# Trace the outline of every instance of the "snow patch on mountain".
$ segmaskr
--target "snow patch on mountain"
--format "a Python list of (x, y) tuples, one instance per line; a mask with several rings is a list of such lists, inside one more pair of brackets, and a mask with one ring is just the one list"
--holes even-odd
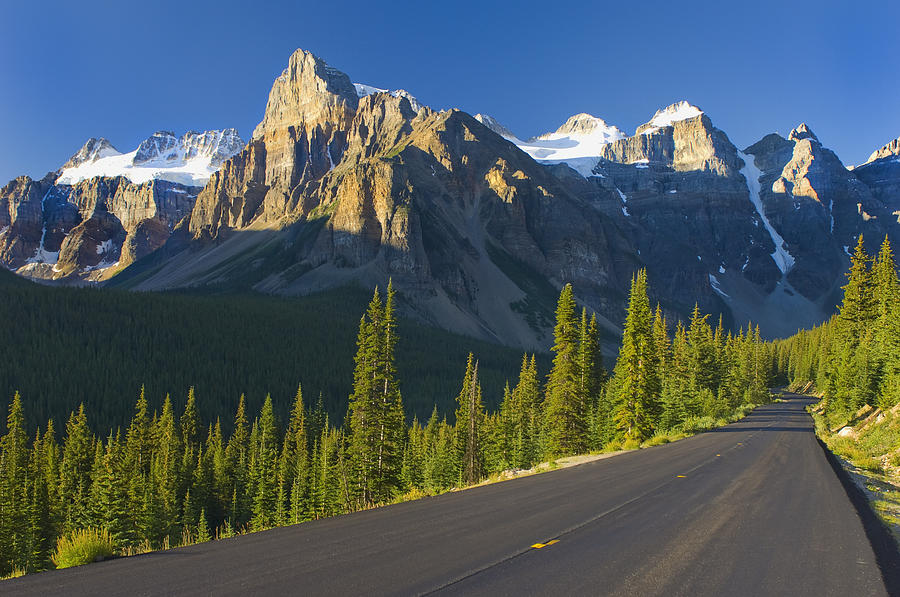
[(89, 155), (81, 155), (90, 142), (64, 166), (56, 183), (69, 185), (98, 176), (111, 177), (122, 176), (137, 184), (156, 179), (192, 186), (204, 186), (226, 160), (242, 150), (244, 143), (234, 128), (215, 131), (200, 132), (189, 131), (179, 138), (169, 131), (159, 131), (142, 142), (137, 149), (128, 153), (120, 153), (109, 145)]
[(712, 289), (723, 298), (730, 299), (731, 297), (726, 293), (722, 290), (721, 285), (717, 277), (713, 274), (708, 274), (709, 283)]
[(774, 228), (766, 216), (759, 193), (760, 189), (759, 180), (763, 173), (755, 165), (753, 156), (739, 151), (738, 154), (745, 164), (741, 171), (747, 182), (750, 199), (754, 206), (773, 242), (776, 250), (771, 254), (781, 273), (786, 274), (795, 263), (795, 259), (785, 248), (785, 243), (782, 237)]
[(616, 127), (608, 124), (603, 120), (589, 114), (581, 113), (571, 117), (555, 132), (541, 135), (525, 141), (512, 136), (511, 141), (537, 161), (544, 164), (565, 163), (585, 177), (592, 176), (594, 168), (599, 161), (603, 146), (626, 137), (625, 133)]
[(685, 101), (680, 101), (656, 112), (651, 120), (645, 126), (649, 127), (642, 131), (642, 134), (647, 135), (651, 134), (664, 127), (671, 126), (676, 122), (700, 116), (703, 112), (697, 107), (692, 105)]

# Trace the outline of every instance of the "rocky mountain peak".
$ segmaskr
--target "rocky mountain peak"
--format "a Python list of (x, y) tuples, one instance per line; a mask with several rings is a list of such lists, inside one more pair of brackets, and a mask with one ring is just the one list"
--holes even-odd
[(599, 133), (606, 137), (611, 141), (627, 137), (625, 133), (616, 127), (608, 124), (602, 119), (586, 113), (580, 113), (572, 116), (561, 126), (553, 133), (546, 134), (536, 137), (536, 139), (545, 139), (554, 138), (558, 136), (584, 136)]
[(802, 123), (790, 132), (789, 139), (796, 142), (806, 139), (810, 139), (819, 142), (819, 140), (806, 123)]
[(245, 144), (236, 129), (232, 128), (202, 132), (188, 131), (181, 139), (181, 143), (184, 153), (184, 159), (193, 159), (199, 157), (209, 157), (211, 166), (219, 166), (226, 160), (240, 151)]
[(502, 136), (509, 139), (515, 139), (516, 137), (510, 130), (501, 124), (494, 118), (489, 115), (478, 113), (473, 117), (489, 129)]
[(900, 136), (885, 145), (871, 154), (866, 163), (870, 163), (876, 160), (893, 156), (900, 156)]
[(170, 157), (170, 159), (174, 159), (174, 150), (178, 144), (178, 140), (174, 133), (170, 131), (158, 131), (140, 143), (133, 161), (134, 164), (140, 164), (157, 159)]
[(651, 134), (662, 128), (670, 126), (677, 122), (698, 117), (703, 114), (703, 110), (683, 100), (656, 111), (650, 121), (638, 127), (635, 134)]
[(75, 167), (85, 163), (94, 162), (99, 159), (105, 157), (120, 155), (120, 153), (106, 138), (95, 138), (91, 137), (62, 167), (63, 169)]
[(140, 143), (137, 149), (125, 154), (119, 152), (106, 140), (91, 140), (62, 167), (56, 184), (70, 185), (96, 177), (113, 177), (124, 176), (134, 183), (139, 184), (152, 180), (167, 180), (189, 186), (204, 186), (209, 178), (224, 162), (243, 148), (244, 144), (236, 129), (231, 128), (203, 132), (189, 131), (179, 138), (172, 131), (158, 131)]
[(355, 111), (358, 105), (359, 97), (357, 90), (346, 74), (330, 66), (326, 62), (307, 51), (298, 48), (291, 56), (287, 68), (275, 80), (270, 93), (263, 119), (253, 132), (253, 139), (259, 139), (267, 132), (307, 123), (342, 120)]
[(399, 89), (391, 91), (365, 84), (357, 83), (352, 83), (359, 98), (361, 99), (373, 94), (380, 93), (387, 93), (395, 98), (404, 97), (409, 101), (410, 105), (414, 111), (418, 112), (424, 105), (419, 102), (416, 97), (409, 92), (403, 89)]

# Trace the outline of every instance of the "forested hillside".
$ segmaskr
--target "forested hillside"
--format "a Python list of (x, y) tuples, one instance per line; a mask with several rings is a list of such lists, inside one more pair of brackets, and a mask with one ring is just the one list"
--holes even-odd
[[(333, 422), (343, 418), (351, 388), (353, 344), (358, 321), (372, 293), (353, 287), (302, 298), (281, 298), (256, 295), (203, 296), (38, 286), (0, 268), (0, 406), (5, 410), (15, 391), (20, 392), (31, 421), (45, 421), (51, 417), (60, 425), (84, 402), (92, 428), (106, 429), (127, 425), (136, 397), (143, 386), (150, 408), (159, 408), (168, 393), (175, 404), (184, 404), (189, 388), (196, 388), (198, 414), (210, 422), (220, 416), (227, 431), (241, 395), (245, 394), (249, 412), (257, 412), (269, 393), (279, 416), (285, 416), (300, 382), (313, 402), (321, 392), (324, 406)], [(397, 347), (404, 399), (408, 417), (426, 418), (435, 404), (442, 413), (453, 412), (453, 388), (458, 380), (460, 364), (471, 350), (481, 355), (481, 374), (489, 405), (496, 407), (505, 381), (516, 374), (522, 353), (399, 319), (400, 341)], [(538, 363), (547, 365), (546, 357), (538, 354)]]
[(778, 366), (797, 388), (813, 389), (823, 396), (826, 418), (831, 428), (844, 423), (865, 404), (886, 409), (900, 403), (900, 290), (893, 251), (886, 237), (876, 257), (867, 255), (861, 236), (853, 256), (839, 311), (831, 320), (811, 330), (803, 331), (788, 339), (777, 342)]
[[(448, 418), (433, 403), (430, 416), (407, 423), (403, 378), (402, 328), (394, 315), (397, 296), (389, 285), (386, 296), (376, 292), (359, 322), (346, 414), (329, 419), (322, 405), (297, 388), (288, 414), (280, 415), (269, 397), (257, 411), (240, 398), (227, 423), (202, 416), (194, 392), (189, 392), (183, 408), (167, 397), (159, 410), (151, 407), (142, 391), (126, 427), (103, 428), (89, 424), (90, 405), (71, 413), (64, 426), (40, 420), (32, 433), (34, 418), (17, 392), (10, 405), (5, 434), (0, 440), (0, 575), (40, 570), (67, 559), (62, 553), (90, 536), (107, 537), (108, 552), (131, 553), (300, 522), (475, 483), (500, 470), (529, 467), (542, 460), (594, 450), (639, 447), (727, 422), (732, 415), (766, 401), (773, 368), (772, 346), (760, 341), (758, 329), (735, 335), (711, 326), (696, 308), (688, 328), (677, 322), (672, 335), (658, 305), (654, 314), (648, 301), (646, 272), (641, 271), (633, 278), (622, 345), (612, 376), (608, 378), (600, 352), (596, 317), (576, 308), (571, 284), (563, 288), (557, 305), (552, 367), (541, 371), (534, 355), (521, 357), (518, 378), (504, 388), (499, 409), (486, 409), (482, 381), (486, 358), (498, 358), (495, 346), (448, 362), (458, 375), (444, 390), (456, 393), (455, 410)], [(63, 296), (82, 301), (101, 294), (83, 291)], [(165, 299), (196, 307), (195, 297)], [(438, 343), (429, 350), (449, 354)], [(112, 295), (126, 305), (131, 297)]]

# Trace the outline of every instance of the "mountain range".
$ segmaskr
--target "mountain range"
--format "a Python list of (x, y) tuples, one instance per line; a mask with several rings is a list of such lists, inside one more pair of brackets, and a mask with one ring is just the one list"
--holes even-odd
[(740, 150), (703, 110), (684, 101), (661, 109), (631, 135), (589, 114), (576, 114), (554, 132), (523, 141), (491, 116), (428, 108), (405, 90), (390, 91), (358, 83), (309, 52), (297, 50), (273, 85), (262, 120), (246, 144), (234, 129), (182, 135), (157, 131), (132, 152), (120, 153), (106, 139), (90, 139), (64, 166), (40, 180), (19, 176), (0, 190), (0, 263), (29, 278), (81, 284), (90, 281), (140, 290), (237, 288), (293, 296), (355, 283), (370, 287), (392, 278), (408, 315), (458, 332), (519, 347), (547, 348), (556, 295), (563, 284), (572, 282), (580, 303), (598, 314), (611, 339), (621, 326), (629, 281), (637, 268), (647, 268), (651, 295), (672, 317), (685, 317), (696, 303), (734, 328), (753, 322), (769, 337), (785, 335), (825, 320), (839, 300), (850, 250), (861, 234), (872, 249), (886, 236), (900, 242), (900, 138), (875, 151), (865, 164), (849, 168), (802, 123), (786, 137), (773, 133)]

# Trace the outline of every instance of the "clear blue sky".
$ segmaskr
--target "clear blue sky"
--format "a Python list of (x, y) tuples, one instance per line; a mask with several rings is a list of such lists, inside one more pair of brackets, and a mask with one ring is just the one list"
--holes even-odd
[(683, 98), (701, 107), (742, 149), (772, 130), (785, 135), (802, 120), (849, 165), (865, 161), (869, 153), (900, 134), (900, 75), (896, 51), (900, 29), (900, 2), (840, 2), (833, 0), (574, 2), (563, 0), (537, 2), (302, 2), (171, 0), (135, 2), (92, 0), (26, 2), (8, 0), (0, 8), (0, 185), (19, 174), (39, 176), (60, 166), (89, 136), (106, 136), (120, 151), (129, 151), (155, 130), (187, 131), (235, 126), (246, 140), (261, 117), (272, 81), (298, 46), (310, 50), (357, 81), (381, 87), (405, 88), (431, 107), (490, 113), (523, 138), (557, 128), (571, 114), (588, 111), (631, 133), (658, 108)]

